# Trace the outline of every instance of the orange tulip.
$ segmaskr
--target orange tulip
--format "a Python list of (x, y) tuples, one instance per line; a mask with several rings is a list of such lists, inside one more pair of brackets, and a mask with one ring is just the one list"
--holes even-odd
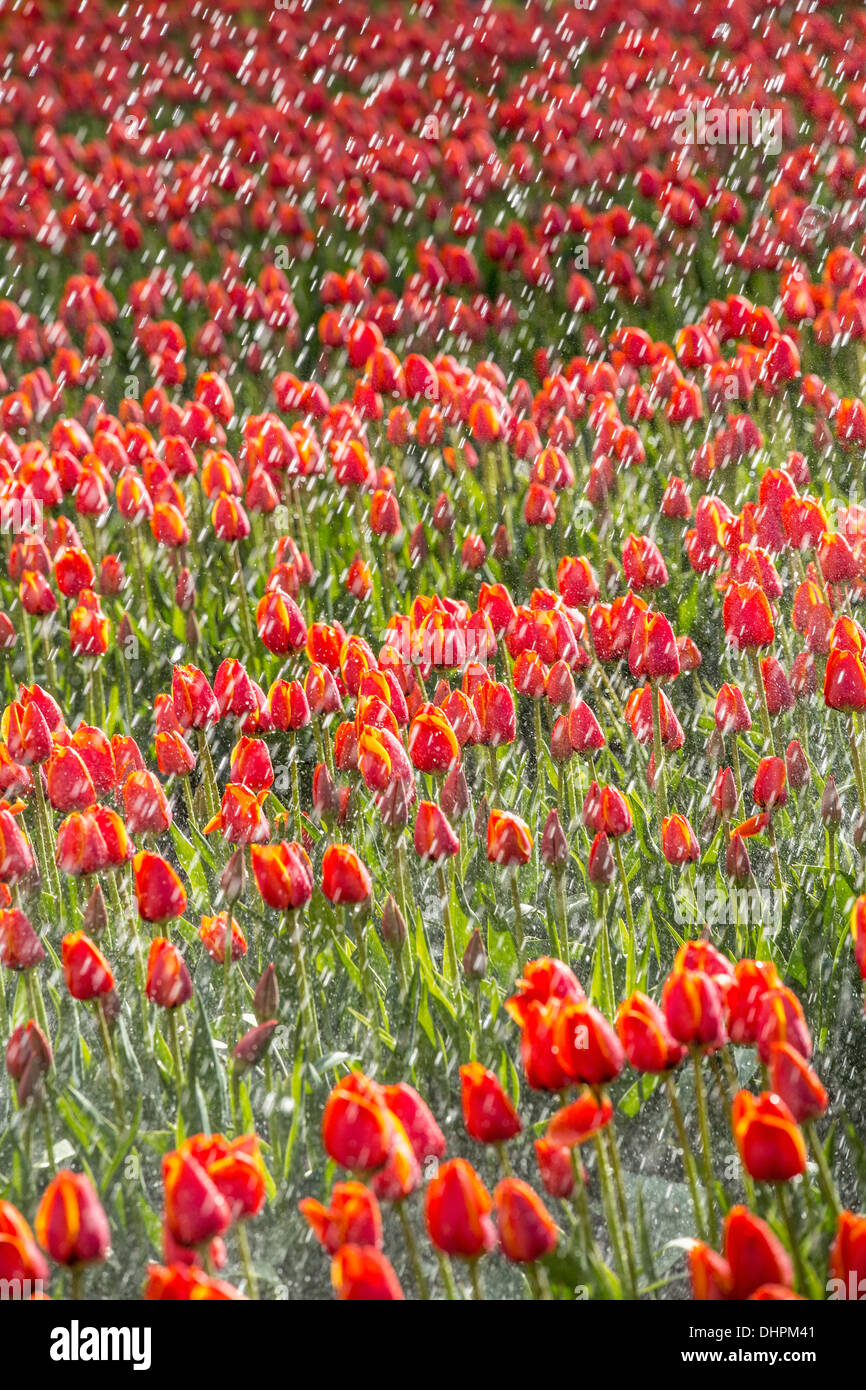
[(192, 996), (192, 981), (180, 951), (165, 938), (159, 937), (152, 941), (148, 956), (146, 982), (146, 995), (150, 1001), (164, 1008), (175, 1008), (187, 1002)]
[(531, 1263), (550, 1254), (556, 1249), (559, 1233), (555, 1224), (540, 1197), (526, 1182), (514, 1177), (506, 1177), (495, 1188), (493, 1197), (501, 1248), (507, 1259), (517, 1263)]
[(322, 863), (322, 891), (329, 900), (335, 903), (346, 903), (351, 904), (365, 902), (369, 899), (372, 889), (372, 881), (368, 870), (350, 845), (343, 844), (330, 844), (325, 851)]
[(496, 1234), (489, 1214), (492, 1209), (491, 1197), (475, 1170), (464, 1158), (454, 1158), (443, 1163), (428, 1184), (425, 1197), (425, 1221), (429, 1236), (435, 1247), (447, 1255), (475, 1258), (493, 1249), (496, 1243)]
[(480, 1063), (474, 1062), (460, 1067), (463, 1118), (467, 1133), (478, 1142), (500, 1144), (507, 1142), (521, 1131), (522, 1124), (519, 1116), (495, 1074), (485, 1069)]
[(488, 818), (487, 841), (487, 857), (490, 862), (497, 863), (506, 867), (513, 867), (528, 863), (532, 850), (532, 837), (528, 827), (520, 818), (505, 811), (492, 810)]
[(306, 853), (300, 845), (295, 842), (282, 841), (273, 845), (252, 845), (251, 858), (254, 876), (262, 899), (269, 906), (281, 912), (293, 911), (305, 906), (312, 896), (314, 885), (312, 866)]
[(178, 876), (170, 864), (162, 857), (149, 851), (140, 851), (133, 859), (134, 884), (139, 916), (145, 921), (159, 923), (182, 916), (186, 909), (187, 895)]
[(230, 940), (230, 950), (232, 963), (247, 953), (247, 943), (241, 928), (234, 918), (230, 918), (226, 910), (212, 917), (202, 916), (199, 931), (199, 936), (212, 959), (221, 965), (225, 963), (227, 941)]
[(82, 1001), (89, 1001), (108, 993), (114, 988), (114, 977), (108, 962), (95, 944), (81, 930), (65, 935), (62, 941), (62, 960), (67, 988), (73, 997)]
[(806, 1150), (804, 1140), (789, 1108), (779, 1096), (770, 1092), (763, 1092), (757, 1097), (742, 1089), (734, 1098), (732, 1110), (732, 1125), (738, 1150), (745, 1169), (755, 1181), (784, 1182), (803, 1173), (806, 1165)]
[(339, 1301), (402, 1301), (404, 1297), (396, 1275), (390, 1263), (380, 1251), (374, 1247), (347, 1244), (341, 1247), (334, 1256), (331, 1268), (331, 1279)]
[(316, 1199), (306, 1198), (298, 1203), (298, 1208), (322, 1246), (332, 1255), (347, 1244), (371, 1247), (381, 1250), (383, 1241), (381, 1214), (376, 1196), (362, 1183), (355, 1181), (336, 1183), (331, 1192), (330, 1205), (326, 1207)]
[(73, 1266), (101, 1261), (107, 1258), (110, 1246), (110, 1234), (106, 1216), (89, 1178), (65, 1169), (58, 1172), (43, 1195), (38, 1208), (35, 1223), (35, 1231), (38, 1242), (55, 1263)]

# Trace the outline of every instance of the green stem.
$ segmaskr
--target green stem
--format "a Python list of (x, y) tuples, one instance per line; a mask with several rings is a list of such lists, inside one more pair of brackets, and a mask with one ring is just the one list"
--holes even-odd
[(406, 1210), (405, 1201), (400, 1200), (396, 1204), (397, 1211), (419, 1294), (422, 1300), (428, 1301), (430, 1296), (429, 1286), (424, 1273), (419, 1251), (409, 1216)]
[(635, 929), (629, 886), (620, 844), (620, 837), (616, 835), (613, 839), (614, 852), (623, 893), (627, 927), (627, 978), (626, 982), (627, 994), (631, 994), (635, 987), (636, 982)]
[(666, 1090), (681, 1150), (695, 1217), (697, 1231), (700, 1238), (704, 1240), (706, 1228), (699, 1196), (695, 1159), (688, 1137), (682, 1113), (676, 1093), (676, 1089), (671, 1076), (667, 1074), (665, 1078)]
[(696, 1046), (692, 1050), (695, 1091), (701, 1137), (708, 1222), (710, 1242), (714, 1247), (717, 1243), (717, 1222), (713, 1168), (706, 1093), (701, 1066), (701, 1052)]
[(758, 693), (764, 739), (771, 755), (775, 757), (775, 749), (765, 687), (757, 649), (752, 647), (749, 652), (755, 684)]
[(287, 913), (288, 926), (299, 996), (299, 1003), (305, 1038), (308, 1050), (314, 1060), (318, 1060), (322, 1053), (315, 1002), (310, 984), (307, 966), (303, 921), (299, 912), (291, 911)]

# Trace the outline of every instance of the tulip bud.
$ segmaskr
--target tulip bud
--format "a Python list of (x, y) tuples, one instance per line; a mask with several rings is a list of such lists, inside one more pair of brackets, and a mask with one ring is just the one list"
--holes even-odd
[(377, 797), (376, 804), (384, 825), (389, 829), (396, 831), (404, 829), (408, 823), (410, 802), (406, 784), (401, 777), (395, 777), (386, 790)]
[(500, 522), (495, 531), (491, 551), (491, 557), (501, 563), (508, 560), (512, 553), (512, 543), (505, 525)]
[(486, 796), (482, 796), (476, 809), (476, 813), (473, 828), (473, 832), (476, 839), (486, 836), (487, 827), (489, 819), (489, 805)]
[(244, 895), (246, 884), (246, 872), (243, 847), (241, 846), (233, 852), (220, 876), (220, 886), (223, 896), (228, 903), (232, 904)]
[(826, 781), (822, 795), (820, 810), (822, 821), (825, 827), (835, 830), (841, 822), (842, 814), (841, 804), (834, 778), (830, 774)]
[(418, 522), (410, 535), (409, 546), (410, 558), (413, 566), (419, 567), (426, 561), (429, 551), (424, 527), (422, 522)]
[(386, 944), (397, 953), (402, 949), (407, 937), (407, 929), (405, 921), (399, 907), (390, 893), (386, 899), (382, 914), (381, 924), (382, 936)]
[(866, 855), (866, 812), (862, 812), (858, 817), (853, 834), (853, 842), (856, 848), (861, 854)]
[(253, 1011), (258, 1022), (263, 1023), (268, 1019), (276, 1016), (279, 1002), (279, 991), (275, 968), (273, 964), (269, 964), (262, 973), (257, 984), (253, 998)]
[(724, 819), (731, 816), (736, 809), (737, 803), (736, 785), (732, 771), (729, 767), (724, 767), (717, 775), (712, 795), (712, 804), (714, 812)]
[(190, 612), (194, 606), (196, 597), (195, 582), (188, 568), (184, 567), (181, 570), (177, 581), (175, 595), (175, 605), (184, 613)]
[(315, 815), (320, 819), (327, 819), (337, 814), (339, 810), (339, 796), (332, 776), (329, 769), (325, 763), (318, 763), (314, 771), (312, 785), (313, 807)]
[(543, 832), (541, 844), (541, 856), (546, 866), (551, 869), (562, 869), (568, 858), (568, 846), (564, 831), (556, 808), (552, 808), (547, 817)]
[(271, 1019), (259, 1023), (248, 1031), (239, 1041), (233, 1051), (233, 1058), (242, 1068), (255, 1065), (265, 1054), (270, 1044), (273, 1034), (279, 1025), (277, 1019)]
[(462, 969), (467, 978), (472, 981), (477, 981), (485, 977), (487, 966), (487, 953), (480, 930), (476, 927), (471, 934), (462, 959)]
[(714, 729), (707, 740), (706, 749), (706, 757), (708, 762), (714, 766), (719, 764), (724, 756), (724, 741), (722, 735), (718, 729)]
[(439, 800), (442, 811), (452, 820), (459, 823), (469, 812), (471, 803), (469, 789), (462, 766), (455, 764), (448, 773), (443, 783)]
[(87, 901), (83, 915), (83, 926), (86, 933), (92, 937), (98, 937), (107, 929), (108, 923), (107, 907), (102, 889), (97, 881)]
[(433, 506), (432, 524), (435, 530), (444, 536), (450, 536), (454, 526), (454, 511), (450, 499), (446, 493), (442, 491)]
[(32, 1095), (40, 1078), (50, 1070), (53, 1060), (50, 1044), (41, 1029), (32, 1020), (16, 1027), (8, 1042), (5, 1055), (5, 1064), (8, 1075), (18, 1083), (18, 1099), (20, 1106)]
[(799, 740), (794, 739), (789, 743), (786, 752), (786, 762), (787, 780), (793, 789), (797, 790), (806, 784), (809, 778), (809, 765)]
[(200, 628), (194, 611), (191, 610), (187, 615), (185, 627), (185, 637), (186, 645), (194, 652), (200, 644), (201, 638)]
[(117, 645), (121, 651), (125, 652), (128, 644), (134, 635), (130, 619), (128, 613), (124, 612), (118, 622), (116, 635)]
[(726, 850), (726, 873), (736, 882), (744, 882), (748, 880), (751, 874), (751, 863), (745, 842), (739, 834), (733, 833), (729, 841)]
[(612, 883), (616, 873), (616, 867), (608, 836), (604, 831), (600, 831), (596, 835), (590, 850), (587, 862), (587, 873), (590, 881), (604, 888)]

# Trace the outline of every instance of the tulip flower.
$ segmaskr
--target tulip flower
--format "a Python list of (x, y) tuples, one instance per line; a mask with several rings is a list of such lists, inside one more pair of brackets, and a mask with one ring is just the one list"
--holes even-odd
[(427, 1185), (425, 1197), (425, 1221), (428, 1234), (436, 1249), (447, 1255), (475, 1260), (495, 1247), (496, 1234), (490, 1215), (493, 1204), (490, 1195), (476, 1172), (466, 1160), (456, 1157), (443, 1163)]
[(335, 903), (357, 904), (367, 901), (371, 893), (372, 883), (368, 870), (351, 847), (344, 844), (331, 844), (326, 849), (322, 864), (322, 891), (329, 900)]
[(675, 814), (662, 821), (662, 849), (665, 859), (670, 863), (675, 865), (694, 862), (700, 858), (700, 848), (687, 819), (679, 814)]
[(161, 856), (149, 851), (139, 851), (133, 860), (134, 885), (139, 916), (145, 921), (158, 924), (183, 915), (187, 904), (187, 896), (179, 877), (169, 863)]
[(82, 1265), (104, 1261), (110, 1252), (110, 1233), (106, 1216), (88, 1176), (63, 1169), (55, 1176), (41, 1198), (35, 1221), (35, 1232), (38, 1242), (53, 1261), (71, 1267), (77, 1283)]
[(219, 812), (203, 827), (203, 833), (208, 834), (218, 828), (227, 843), (239, 845), (256, 845), (267, 841), (270, 836), (270, 827), (262, 808), (268, 789), (255, 791), (239, 783), (229, 782), (224, 789)]
[(147, 964), (146, 993), (150, 1001), (166, 1009), (174, 1009), (187, 1002), (192, 997), (192, 981), (182, 956), (176, 947), (165, 938), (157, 937), (151, 943)]
[(0, 964), (9, 970), (24, 971), (32, 969), (44, 959), (45, 951), (29, 919), (23, 911), (18, 908), (0, 909)]
[(404, 1296), (396, 1275), (390, 1263), (380, 1251), (374, 1247), (351, 1244), (342, 1245), (334, 1256), (331, 1269), (331, 1280), (339, 1301), (402, 1301)]
[(866, 1218), (846, 1210), (839, 1213), (835, 1240), (830, 1252), (830, 1282), (832, 1286), (831, 1298), (859, 1301), (866, 1295)]
[(736, 1144), (745, 1169), (754, 1180), (778, 1183), (787, 1182), (804, 1171), (806, 1163), (806, 1148), (800, 1131), (789, 1108), (778, 1095), (764, 1091), (757, 1097), (742, 1089), (733, 1100), (732, 1123)]
[(281, 841), (273, 845), (252, 845), (251, 850), (251, 861), (256, 884), (263, 900), (268, 906), (282, 912), (294, 911), (306, 905), (311, 899), (314, 886), (312, 867), (306, 853), (300, 845), (295, 842)]
[(9, 1282), (3, 1287), (20, 1288), (24, 1292), (29, 1284), (38, 1295), (41, 1286), (47, 1285), (50, 1277), (48, 1266), (37, 1245), (30, 1227), (23, 1217), (11, 1203), (0, 1200), (0, 1278)]
[(327, 1252), (334, 1256), (344, 1245), (359, 1245), (381, 1250), (383, 1241), (381, 1215), (377, 1199), (364, 1184), (354, 1181), (334, 1184), (328, 1207), (310, 1197), (298, 1202), (298, 1207), (317, 1239)]
[(206, 1166), (182, 1146), (179, 1150), (166, 1154), (162, 1161), (166, 1221), (173, 1237), (181, 1245), (190, 1247), (199, 1246), (224, 1233), (230, 1226), (232, 1219), (231, 1207), (209, 1174)]
[[(494, 1189), (493, 1200), (501, 1248), (507, 1259), (520, 1264), (531, 1264), (556, 1250), (559, 1234), (555, 1224), (540, 1198), (528, 1184), (514, 1177), (506, 1177)], [(540, 1292), (536, 1275), (529, 1280)]]
[(372, 1084), (359, 1089), (338, 1083), (328, 1098), (322, 1115), (322, 1139), (326, 1152), (333, 1161), (350, 1171), (361, 1173), (372, 1172), (384, 1166), (389, 1156), (394, 1140), (393, 1122), (379, 1088)]
[(462, 1066), (460, 1070), (463, 1116), (467, 1133), (478, 1142), (502, 1145), (521, 1131), (522, 1125), (518, 1115), (495, 1075), (476, 1062)]

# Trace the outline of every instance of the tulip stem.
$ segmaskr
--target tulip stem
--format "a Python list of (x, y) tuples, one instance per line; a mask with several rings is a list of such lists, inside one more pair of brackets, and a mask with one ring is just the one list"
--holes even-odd
[(444, 1252), (437, 1250), (436, 1254), (441, 1277), (447, 1301), (458, 1301), (459, 1295), (450, 1260)]
[(495, 747), (491, 744), (487, 744), (487, 748), (488, 762), (496, 806), (498, 806), (501, 799), (501, 794), (497, 761)]
[(570, 1147), (570, 1155), (574, 1184), (572, 1192), (572, 1200), (578, 1216), (586, 1257), (600, 1266), (603, 1262), (594, 1236), (584, 1182), (581, 1161), (576, 1147)]
[(116, 1067), (116, 1062), (104, 1005), (104, 999), (101, 997), (96, 1000), (96, 1010), (101, 1040), (105, 1057), (114, 1106), (118, 1122), (122, 1129), (126, 1129), (126, 1119), (122, 1094)]
[(257, 1300), (259, 1296), (257, 1280), (254, 1271), (248, 1237), (244, 1221), (238, 1221), (237, 1229), (238, 1246), (240, 1253), (249, 1296), (252, 1300)]
[(44, 872), (58, 911), (62, 911), (62, 892), (59, 874), (55, 858), (55, 838), (40, 774), (33, 777), (36, 794), (37, 816), (41, 826), (41, 832), (45, 850)]
[(291, 730), (291, 782), (293, 815), (295, 826), (295, 834), (297, 842), (300, 843), (302, 834), (301, 804), (300, 797), (297, 736), (296, 731)]
[(623, 1290), (630, 1288), (629, 1272), (624, 1251), (622, 1233), (611, 1186), (606, 1153), (601, 1134), (596, 1132), (593, 1137), (597, 1160), (603, 1206), (620, 1282)]
[(243, 635), (249, 658), (256, 654), (256, 639), (253, 631), (243, 567), (239, 544), (236, 540), (231, 546), (238, 586), (238, 598)]
[(167, 1011), (170, 1048), (172, 1057), (177, 1103), (176, 1130), (176, 1136), (178, 1147), (182, 1143), (184, 1135), (184, 1126), (182, 1112), (183, 1078), (183, 1065), (177, 1026), (177, 1014), (176, 1009), (170, 1007)]
[(692, 1052), (695, 1092), (700, 1129), (703, 1158), (705, 1191), (707, 1205), (708, 1227), (710, 1242), (714, 1247), (717, 1242), (717, 1221), (715, 1203), (714, 1180), (706, 1093), (701, 1066), (701, 1054), (699, 1048), (693, 1047)]
[(83, 1296), (84, 1265), (80, 1263), (76, 1263), (70, 1267), (70, 1300), (76, 1302), (83, 1301)]
[(653, 782), (656, 796), (659, 820), (659, 840), (661, 844), (662, 824), (668, 814), (668, 807), (663, 745), (661, 737), (660, 702), (660, 689), (657, 681), (651, 681), (651, 699), (653, 732), (654, 776)]
[(554, 943), (557, 956), (567, 964), (570, 964), (570, 949), (568, 931), (567, 907), (565, 887), (565, 867), (561, 866), (554, 871), (555, 901), (555, 923), (558, 918), (558, 933), (554, 925)]
[(810, 1150), (818, 1171), (819, 1183), (825, 1199), (837, 1218), (842, 1210), (841, 1203), (835, 1183), (827, 1163), (822, 1144), (816, 1130), (814, 1120), (810, 1119), (803, 1121), (803, 1128)]
[[(624, 1243), (632, 1296), (637, 1297), (638, 1280), (633, 1235), (629, 1218), (618, 1148), (613, 1120), (603, 1133), (610, 1151), (615, 1192), (624, 1236)], [(599, 1101), (602, 1096), (599, 1091)]]
[(470, 1275), (474, 1300), (483, 1302), (485, 1297), (483, 1287), (480, 1270), (480, 1258), (474, 1258), (469, 1261), (470, 1271)]
[(784, 886), (778, 849), (775, 830), (773, 823), (771, 809), (768, 830), (768, 837), (771, 847), (773, 857), (776, 886), (782, 898), (782, 903), (784, 899)]
[(526, 949), (523, 919), (518, 880), (517, 869), (513, 867), (509, 870), (510, 888), (515, 921), (514, 925), (518, 964), (522, 967), (525, 963)]
[(203, 766), (203, 781), (205, 793), (205, 799), (209, 820), (218, 814), (220, 806), (215, 770), (205, 729), (198, 729), (198, 741), (199, 751)]
[(443, 964), (445, 977), (452, 988), (459, 1005), (460, 1001), (460, 986), (457, 954), (450, 908), (450, 895), (444, 863), (441, 859), (437, 868), (444, 933), (444, 947)]
[(703, 1240), (706, 1228), (698, 1190), (697, 1175), (694, 1156), (688, 1137), (681, 1109), (671, 1075), (668, 1073), (665, 1078), (665, 1086), (681, 1149), (684, 1167), (689, 1187), (698, 1236)]
[(273, 1157), (273, 1165), (274, 1173), (278, 1179), (281, 1173), (279, 1130), (277, 1119), (277, 1106), (271, 1059), (267, 1051), (264, 1056), (263, 1067), (269, 1136)]
[(601, 979), (606, 989), (606, 996), (604, 1000), (604, 1011), (612, 1014), (616, 1004), (616, 991), (610, 946), (610, 940), (606, 915), (606, 906), (604, 886), (598, 885), (598, 925), (602, 963)]
[(525, 1264), (525, 1272), (532, 1296), (537, 1301), (547, 1301), (553, 1298), (546, 1272), (543, 1267), (534, 1262)]
[(862, 763), (860, 754), (857, 729), (853, 710), (848, 710), (849, 727), (849, 736), (858, 802), (862, 813), (866, 809), (866, 788), (864, 784)]
[(190, 830), (198, 829), (193, 795), (189, 776), (182, 776), (180, 780), (183, 786), (188, 819)]
[(22, 612), (23, 627), (25, 642), (25, 654), (28, 683), (32, 686), (35, 682), (33, 648), (33, 646), (30, 615), (25, 608)]
[[(621, 849), (619, 836), (614, 836), (613, 841), (615, 857), (623, 891), (624, 903), (628, 933), (627, 948), (627, 970), (626, 993), (631, 994), (635, 987), (636, 979), (635, 940), (635, 929), (630, 892)], [(611, 974), (611, 986), (613, 981)]]
[(754, 679), (758, 694), (764, 738), (771, 755), (775, 757), (775, 749), (765, 686), (757, 649), (752, 647), (749, 652)]
[(346, 929), (353, 925), (358, 959), (358, 965), (362, 990), (366, 1006), (370, 1014), (370, 1025), (373, 1035), (374, 1047), (378, 1053), (378, 996), (371, 976), (366, 945), (364, 917), (365, 904), (360, 904), (353, 921), (350, 907), (346, 906)]
[[(304, 937), (303, 923), (299, 911), (288, 911), (287, 917), (297, 983), (302, 1024), (307, 1047), (314, 1060), (321, 1058), (322, 1053), (315, 1002), (310, 985), (306, 956), (306, 943)], [(358, 934), (360, 943), (361, 931), (359, 927)]]
[(774, 1184), (780, 1210), (787, 1234), (795, 1269), (797, 1290), (805, 1294), (808, 1287), (805, 1268), (803, 1263), (801, 1247), (794, 1223), (793, 1213), (786, 1184), (780, 1181)]
[(404, 1239), (412, 1266), (415, 1280), (421, 1300), (427, 1301), (431, 1297), (428, 1283), (424, 1273), (419, 1251), (410, 1219), (406, 1210), (405, 1200), (396, 1202), (396, 1208), (401, 1225)]
[(743, 788), (739, 753), (736, 732), (734, 732), (731, 739), (732, 756), (734, 777), (737, 794), (737, 809), (742, 805), (743, 797)]

